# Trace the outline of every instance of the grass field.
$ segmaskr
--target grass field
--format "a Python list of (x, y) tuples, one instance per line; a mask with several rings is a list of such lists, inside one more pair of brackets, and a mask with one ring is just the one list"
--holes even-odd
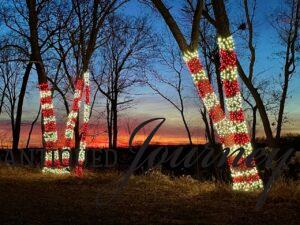
[(131, 177), (129, 182), (122, 192), (118, 191), (118, 180), (121, 175), (115, 172), (87, 173), (82, 179), (70, 176), (59, 177), (52, 175), (44, 175), (29, 169), (0, 166), (0, 225), (24, 224), (33, 225), (38, 224), (45, 225), (49, 224), (58, 225), (70, 224), (74, 225), (115, 224), (210, 224), (232, 225), (239, 224), (247, 225), (274, 224), (287, 225), (299, 224), (300, 218), (300, 185), (294, 182), (288, 183), (278, 182), (272, 189), (264, 206), (259, 210), (255, 210), (255, 206), (259, 193), (241, 193), (233, 192), (226, 187), (208, 183), (199, 182), (187, 177), (172, 179), (158, 172), (154, 172), (143, 176), (137, 176)]

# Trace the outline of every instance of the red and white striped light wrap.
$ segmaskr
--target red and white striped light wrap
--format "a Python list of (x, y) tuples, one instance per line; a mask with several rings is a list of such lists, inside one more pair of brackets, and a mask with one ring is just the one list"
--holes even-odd
[[(232, 36), (225, 38), (219, 37), (218, 40), (219, 53), (221, 65), (220, 67), (222, 83), (225, 96), (225, 104), (228, 111), (230, 121), (232, 125), (233, 132), (229, 138), (232, 140), (233, 144), (232, 150), (243, 148), (245, 152), (240, 163), (245, 163), (245, 159), (248, 155), (252, 153), (253, 149), (251, 144), (242, 104), (242, 99), (238, 80), (237, 63), (237, 57), (236, 53), (234, 49), (234, 42)], [(233, 186), (234, 189), (244, 189), (249, 190), (257, 188), (262, 188), (262, 182), (258, 174), (258, 172), (255, 166), (251, 167), (241, 166), (232, 170), (232, 175), (234, 183)]]
[(80, 147), (78, 155), (78, 165), (76, 169), (76, 173), (79, 175), (82, 173), (83, 163), (85, 159), (85, 157), (86, 141), (88, 129), (88, 125), (90, 117), (90, 89), (89, 74), (88, 72), (84, 74), (84, 82), (85, 98), (84, 105), (83, 120), (83, 124), (81, 130), (81, 136)]
[[(240, 115), (244, 112), (241, 107), (241, 100), (234, 97), (240, 97), (240, 93), (233, 95), (238, 87), (238, 82), (228, 83), (230, 82), (223, 82), (223, 84), (234, 88), (223, 88), (227, 91), (226, 96), (233, 96), (233, 99), (226, 98), (226, 105), (230, 113), (230, 119), (228, 120), (220, 105), (220, 104), (212, 86), (205, 72), (198, 56), (198, 52), (185, 52), (183, 57), (191, 73), (196, 87), (197, 87), (198, 93), (202, 100), (213, 122), (220, 139), (224, 147), (229, 147), (233, 151), (243, 146), (248, 155), (252, 150), (252, 146), (248, 141), (248, 132), (246, 124), (242, 123)], [(241, 190), (245, 191), (258, 189), (262, 187), (262, 183), (255, 167), (247, 168), (243, 166), (233, 168), (231, 166), (231, 171), (233, 179), (233, 190)], [(238, 119), (241, 122), (236, 123)], [(243, 117), (242, 116), (244, 122), (244, 115)]]
[[(44, 146), (46, 151), (45, 154), (45, 158), (43, 172), (50, 172), (51, 168), (54, 167), (59, 167), (60, 163), (58, 153), (56, 149), (57, 149), (57, 131), (56, 120), (53, 103), (52, 97), (52, 93), (49, 87), (47, 82), (39, 84), (40, 94), (40, 98), (41, 110), (43, 121), (43, 125), (44, 129), (43, 130)], [(52, 171), (55, 173), (58, 171)], [(53, 153), (53, 158), (52, 156)]]
[[(76, 124), (78, 116), (80, 106), (83, 95), (83, 91), (85, 95), (83, 117), (83, 124), (81, 130), (81, 134), (80, 147), (78, 155), (78, 165), (75, 169), (75, 173), (79, 175), (82, 173), (82, 168), (85, 157), (86, 142), (86, 138), (88, 129), (88, 125), (90, 114), (90, 89), (89, 76), (89, 72), (84, 72), (84, 79), (79, 79), (76, 81), (74, 97), (73, 102), (72, 109), (68, 116), (67, 124), (65, 132), (65, 145), (63, 149), (67, 150), (71, 149), (72, 142), (74, 135), (74, 128)], [(69, 157), (66, 151), (66, 154), (63, 154), (62, 158), (64, 160)]]
[(183, 57), (190, 71), (192, 76), (199, 95), (201, 98), (213, 122), (222, 143), (227, 146), (227, 137), (230, 132), (230, 125), (227, 119), (225, 114), (222, 109), (219, 101), (207, 76), (198, 56), (198, 52), (197, 51), (193, 52), (185, 52)]
[(71, 149), (73, 137), (74, 137), (74, 129), (76, 124), (80, 106), (81, 104), (82, 92), (84, 84), (83, 80), (78, 78), (75, 84), (75, 90), (73, 100), (72, 108), (68, 116), (67, 121), (65, 132), (65, 145), (63, 149)]
[(49, 88), (48, 83), (43, 83), (39, 85), (40, 91), (41, 112), (42, 113), (44, 130), (43, 131), (43, 136), (45, 143), (45, 148), (48, 149), (52, 150), (56, 148), (57, 144), (57, 131), (55, 114), (52, 99), (52, 93), (50, 89)]
[[(68, 166), (69, 168), (69, 158), (70, 156), (68, 151), (62, 151), (62, 164), (59, 158), (59, 153), (57, 149), (57, 133), (56, 120), (54, 111), (53, 107), (51, 91), (49, 90), (48, 83), (44, 83), (40, 85), (40, 91), (42, 112), (44, 120), (44, 127), (45, 127), (43, 135), (44, 137), (46, 150), (43, 172), (51, 173), (64, 174), (69, 173)], [(78, 159), (79, 166), (75, 168), (75, 172), (78, 176), (82, 174), (82, 168), (85, 157), (84, 151), (86, 147), (86, 138), (88, 129), (88, 125), (90, 113), (90, 95), (89, 72), (84, 72), (84, 79), (77, 79), (75, 86), (75, 91), (73, 100), (72, 109), (68, 116), (67, 121), (65, 133), (65, 145), (62, 150), (70, 150), (74, 134), (74, 129), (79, 111), (81, 100), (83, 96), (83, 88), (85, 93), (84, 110), (84, 118), (83, 125), (81, 131), (81, 138), (79, 154), (79, 161)], [(49, 148), (52, 151), (48, 151)]]

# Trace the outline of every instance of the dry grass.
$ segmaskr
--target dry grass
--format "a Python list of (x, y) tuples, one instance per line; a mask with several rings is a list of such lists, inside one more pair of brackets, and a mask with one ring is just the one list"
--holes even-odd
[(259, 193), (243, 193), (233, 192), (227, 187), (210, 183), (199, 182), (187, 177), (172, 179), (158, 172), (150, 173), (144, 176), (135, 176), (131, 177), (127, 186), (122, 191), (118, 191), (120, 174), (116, 172), (88, 173), (81, 179), (69, 176), (60, 177), (41, 174), (37, 171), (29, 169), (6, 167), (1, 166), (0, 171), (0, 225), (27, 224), (31, 225), (40, 224), (55, 224), (59, 225), (68, 224), (76, 225), (113, 224), (215, 224), (227, 225), (240, 224), (246, 225), (275, 224), (299, 224), (300, 189), (298, 184), (280, 182), (276, 184), (269, 195), (265, 205), (259, 210), (255, 210), (255, 206)]

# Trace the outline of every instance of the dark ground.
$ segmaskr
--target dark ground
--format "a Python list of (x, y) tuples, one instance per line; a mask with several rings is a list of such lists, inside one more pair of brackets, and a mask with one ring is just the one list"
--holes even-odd
[(120, 174), (111, 171), (93, 173), (89, 172), (82, 178), (77, 178), (70, 176), (60, 177), (53, 175), (44, 175), (31, 169), (24, 169), (4, 166), (0, 166), (0, 225), (26, 224), (31, 225), (42, 224), (60, 225), (69, 224), (75, 225), (114, 224), (210, 224), (232, 225), (239, 224), (248, 225), (273, 224), (288, 225), (299, 224), (300, 218), (300, 187), (299, 182), (292, 182), (286, 183), (278, 182), (272, 189), (263, 208), (255, 211), (255, 206), (259, 193), (242, 193), (234, 192), (223, 186), (216, 186), (215, 184), (196, 181), (188, 177), (184, 177), (172, 179), (158, 172), (154, 172), (141, 176), (133, 176), (124, 190), (118, 194), (116, 187)]

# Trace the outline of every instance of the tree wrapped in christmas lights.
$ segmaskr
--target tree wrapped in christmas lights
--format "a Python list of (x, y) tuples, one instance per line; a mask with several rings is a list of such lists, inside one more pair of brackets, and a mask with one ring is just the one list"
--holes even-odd
[[(241, 148), (245, 151), (243, 156), (239, 162), (240, 163), (239, 167), (232, 167), (232, 160), (237, 154), (232, 154), (228, 161), (231, 169), (231, 173), (233, 180), (233, 188), (237, 190), (254, 190), (262, 187), (262, 182), (254, 165), (252, 166), (247, 166), (244, 159), (253, 151), (250, 141), (248, 131), (242, 106), (241, 96), (237, 79), (231, 74), (230, 78), (226, 77), (228, 79), (223, 79), (223, 85), (225, 92), (225, 98), (226, 106), (229, 112), (229, 120), (223, 111), (214, 91), (212, 85), (211, 85), (198, 57), (198, 51), (194, 52), (185, 52), (183, 57), (191, 73), (200, 98), (201, 98), (213, 122), (219, 136), (219, 138), (224, 147), (229, 147), (232, 153)], [(234, 61), (236, 57), (235, 54), (230, 52), (221, 61), (222, 76), (223, 77), (228, 74), (227, 69), (232, 67), (235, 72)]]
[[(85, 96), (83, 110), (83, 123), (81, 131), (80, 148), (78, 154), (78, 164), (76, 169), (81, 170), (83, 165), (84, 157), (85, 156), (84, 152), (86, 148), (86, 137), (88, 130), (88, 124), (90, 116), (90, 91), (89, 72), (84, 72), (84, 79), (79, 79), (76, 81), (74, 97), (73, 102), (72, 109), (68, 116), (67, 123), (65, 131), (65, 146), (62, 148), (65, 150), (71, 150), (72, 142), (74, 135), (74, 130), (77, 120), (79, 112), (81, 101), (83, 97), (83, 91), (85, 92)], [(67, 157), (69, 157), (65, 153), (62, 158), (66, 161)]]
[[(68, 173), (69, 161), (70, 155), (68, 151), (71, 150), (72, 142), (74, 134), (74, 128), (77, 121), (78, 116), (80, 107), (80, 103), (83, 97), (83, 90), (85, 93), (83, 119), (83, 125), (81, 131), (81, 137), (79, 153), (78, 152), (79, 157), (78, 164), (74, 170), (81, 173), (84, 159), (85, 155), (84, 152), (86, 148), (86, 137), (88, 130), (88, 125), (90, 114), (90, 95), (89, 72), (84, 72), (84, 79), (78, 78), (75, 85), (75, 89), (72, 107), (72, 109), (68, 116), (66, 125), (65, 134), (65, 145), (62, 152), (57, 151), (57, 134), (56, 119), (53, 107), (52, 99), (52, 95), (47, 83), (40, 85), (40, 98), (42, 110), (44, 125), (43, 123), (44, 128), (43, 133), (45, 144), (46, 150), (43, 172), (59, 173), (61, 174)], [(62, 160), (60, 160), (59, 154), (62, 153), (61, 156)]]
[[(232, 125), (233, 132), (232, 136), (233, 142), (232, 150), (243, 148), (245, 152), (241, 160), (243, 164), (247, 156), (251, 153), (253, 149), (251, 144), (244, 113), (242, 106), (242, 99), (239, 86), (237, 72), (237, 57), (236, 53), (234, 49), (234, 42), (232, 36), (225, 38), (219, 37), (218, 40), (219, 52), (221, 64), (220, 68), (222, 81), (225, 97), (225, 102), (229, 115), (229, 119)], [(255, 167), (251, 168), (241, 166), (237, 172), (234, 168), (232, 173), (234, 184), (234, 188), (242, 188), (240, 186), (246, 189), (250, 189), (249, 185), (250, 186), (256, 186), (260, 187), (262, 184), (259, 177), (258, 172)]]
[(39, 85), (40, 91), (40, 95), (41, 109), (43, 120), (43, 130), (44, 128), (43, 136), (45, 143), (45, 147), (48, 149), (52, 149), (56, 148), (57, 142), (57, 133), (56, 120), (52, 99), (52, 93), (50, 89), (49, 88), (48, 83), (43, 83)]
[[(60, 162), (58, 153), (57, 148), (57, 131), (56, 120), (53, 103), (52, 94), (52, 93), (47, 82), (46, 82), (39, 84), (40, 94), (40, 100), (42, 116), (43, 126), (43, 136), (45, 151), (46, 149), (45, 156), (43, 172), (49, 172), (53, 170), (51, 169), (54, 168), (59, 168), (60, 166)], [(58, 172), (56, 169), (52, 171), (55, 172), (54, 173)]]
[(228, 147), (233, 152), (240, 148), (244, 148), (245, 153), (240, 161), (241, 164), (237, 167), (232, 167), (231, 158), (228, 160), (230, 167), (233, 180), (233, 189), (242, 191), (255, 190), (262, 188), (262, 182), (254, 165), (246, 165), (244, 158), (252, 152), (252, 146), (249, 140), (249, 136), (242, 107), (242, 103), (239, 86), (236, 74), (236, 54), (233, 50), (233, 42), (232, 38), (223, 38), (219, 37), (218, 42), (220, 50), (222, 81), (225, 94), (225, 101), (229, 114), (228, 119), (220, 104), (212, 86), (206, 74), (200, 61), (198, 53), (199, 27), (199, 23), (202, 13), (203, 5), (204, 1), (198, 0), (194, 12), (192, 25), (191, 40), (189, 45), (176, 22), (164, 4), (161, 0), (151, 0), (155, 7), (162, 16), (171, 31), (183, 54), (183, 58), (192, 76), (200, 98), (201, 98), (207, 110), (217, 132), (220, 140), (224, 147)]

